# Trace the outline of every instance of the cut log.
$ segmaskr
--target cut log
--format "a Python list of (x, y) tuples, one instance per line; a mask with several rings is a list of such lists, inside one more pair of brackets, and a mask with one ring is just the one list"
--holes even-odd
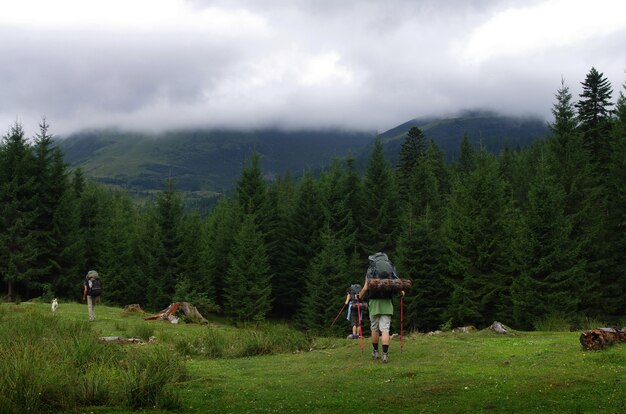
[(622, 328), (600, 328), (584, 331), (579, 338), (580, 342), (584, 350), (599, 350), (616, 343), (622, 343), (626, 342), (626, 327)]
[(400, 294), (400, 292), (410, 290), (412, 286), (412, 281), (408, 279), (368, 279), (368, 289), (373, 298), (379, 295), (391, 295)]

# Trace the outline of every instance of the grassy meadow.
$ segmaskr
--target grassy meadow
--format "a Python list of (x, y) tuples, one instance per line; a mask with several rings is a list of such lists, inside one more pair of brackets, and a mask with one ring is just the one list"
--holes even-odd
[[(371, 347), (365, 338), (365, 350), (360, 350), (359, 341), (340, 338), (312, 338), (283, 324), (235, 327), (215, 318), (208, 325), (182, 324), (175, 325), (162, 321), (145, 321), (141, 315), (124, 315), (121, 308), (97, 306), (95, 322), (88, 323), (86, 304), (62, 303), (54, 316), (46, 303), (27, 302), (16, 305), (0, 303), (0, 413), (42, 412), (119, 413), (133, 412), (236, 413), (371, 413), (420, 413), (530, 412), (579, 413), (594, 412), (621, 413), (626, 411), (626, 344), (594, 352), (583, 352), (578, 341), (580, 332), (516, 332), (510, 335), (500, 335), (486, 331), (471, 333), (445, 333), (433, 336), (418, 334), (407, 335), (401, 352), (399, 339), (392, 340), (389, 364), (371, 360)], [(141, 337), (146, 343), (131, 345), (103, 343), (97, 339), (101, 336)]]

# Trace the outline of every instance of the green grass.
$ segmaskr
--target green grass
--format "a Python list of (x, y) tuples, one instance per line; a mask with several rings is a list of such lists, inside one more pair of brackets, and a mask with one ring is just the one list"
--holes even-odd
[[(401, 353), (398, 339), (391, 342), (390, 363), (386, 365), (370, 359), (371, 348), (366, 342), (362, 352), (358, 341), (339, 338), (307, 338), (283, 325), (236, 328), (225, 324), (195, 325), (174, 325), (160, 321), (145, 321), (139, 316), (122, 316), (121, 309), (102, 306), (97, 308), (97, 321), (87, 324), (96, 334), (110, 336), (152, 331), (159, 345), (124, 346), (142, 353), (160, 345), (161, 354), (141, 365), (141, 358), (127, 360), (125, 369), (118, 372), (117, 379), (123, 384), (145, 384), (147, 378), (156, 377), (163, 391), (159, 396), (159, 408), (188, 413), (297, 412), (332, 413), (404, 412), (457, 413), (491, 412), (506, 413), (552, 413), (623, 412), (626, 405), (626, 344), (594, 352), (583, 352), (578, 341), (579, 332), (520, 332), (506, 336), (484, 331), (468, 334), (445, 333), (435, 336), (412, 334), (406, 338)], [(85, 407), (94, 412), (131, 412), (133, 407), (144, 407), (144, 412), (163, 412), (154, 408), (148, 383), (115, 404)], [(74, 323), (87, 319), (86, 305), (62, 304), (54, 318)], [(166, 359), (178, 355), (183, 357), (186, 374), (161, 377), (159, 367), (174, 367)], [(38, 308), (42, 319), (50, 314), (46, 304), (21, 303), (18, 309)], [(8, 305), (0, 305), (0, 321), (6, 320), (6, 309)], [(130, 396), (147, 396), (135, 403)], [(97, 382), (92, 393), (98, 396)], [(177, 377), (174, 383), (166, 379)]]

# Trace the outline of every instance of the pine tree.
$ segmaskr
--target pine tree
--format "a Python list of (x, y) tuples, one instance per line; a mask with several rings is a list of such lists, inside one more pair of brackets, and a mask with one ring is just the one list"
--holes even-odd
[(470, 141), (467, 133), (465, 133), (461, 142), (460, 147), (460, 153), (459, 158), (456, 165), (456, 170), (459, 175), (464, 176), (468, 174), (475, 169), (476, 165), (476, 152), (473, 147)]
[(444, 255), (439, 226), (440, 218), (428, 207), (420, 217), (415, 217), (409, 209), (403, 217), (402, 228), (398, 244), (396, 267), (402, 278), (408, 278), (412, 280), (413, 285), (410, 291), (405, 292), (406, 309), (404, 319), (405, 326), (417, 330), (423, 331), (436, 329), (444, 322), (443, 315), (450, 296), (449, 286), (445, 282), (446, 267), (442, 259)]
[(413, 194), (413, 178), (420, 162), (420, 159), (424, 157), (426, 150), (425, 138), (423, 132), (418, 127), (412, 127), (408, 132), (400, 149), (399, 158), (397, 168), (398, 184), (400, 197), (403, 202), (407, 202), (414, 205)]
[(33, 149), (35, 157), (34, 171), (37, 211), (36, 218), (33, 224), (33, 234), (35, 235), (38, 253), (35, 267), (38, 274), (37, 283), (40, 287), (49, 286), (59, 277), (61, 272), (57, 260), (61, 252), (58, 240), (54, 238), (54, 219), (64, 194), (68, 187), (67, 172), (60, 149), (53, 146), (52, 136), (48, 132), (49, 126), (44, 118), (39, 126), (40, 130), (35, 139)]
[(270, 264), (272, 268), (272, 279), (273, 307), (272, 312), (276, 315), (283, 317), (293, 315), (297, 308), (299, 301), (300, 286), (293, 282), (293, 260), (289, 252), (290, 248), (288, 247), (291, 237), (292, 221), (294, 217), (294, 213), (296, 198), (296, 184), (289, 172), (278, 178), (268, 193), (270, 201), (267, 206), (273, 205), (275, 209), (276, 223), (272, 233), (274, 239), (270, 256)]
[(181, 195), (174, 188), (172, 181), (168, 180), (166, 189), (157, 195), (156, 215), (156, 222), (159, 228), (160, 242), (162, 246), (162, 255), (158, 257), (159, 265), (159, 271), (157, 279), (157, 287), (155, 302), (164, 307), (170, 304), (174, 293), (176, 284), (182, 272), (181, 261), (182, 250), (181, 249), (181, 233), (180, 228), (183, 216), (183, 208)]
[(616, 106), (613, 132), (611, 159), (608, 174), (607, 186), (608, 202), (608, 225), (606, 238), (609, 249), (606, 253), (609, 259), (603, 282), (605, 286), (603, 297), (604, 306), (603, 312), (610, 321), (617, 321), (626, 311), (626, 186), (626, 98), (621, 91)]
[(343, 250), (336, 247), (338, 241), (329, 227), (325, 226), (321, 236), (322, 240), (322, 248), (314, 258), (306, 275), (306, 293), (303, 299), (303, 305), (298, 315), (298, 325), (302, 328), (315, 334), (340, 333), (344, 324), (338, 323), (332, 328), (330, 326), (337, 313), (341, 308), (344, 302), (346, 288), (350, 285), (345, 281), (349, 280), (347, 269), (347, 259)]
[(0, 277), (7, 287), (7, 296), (10, 300), (14, 300), (18, 294), (18, 287), (28, 296), (28, 289), (38, 273), (35, 265), (38, 257), (37, 241), (33, 231), (37, 217), (36, 194), (36, 185), (33, 174), (35, 161), (33, 153), (25, 138), (22, 126), (16, 123), (4, 138), (0, 153), (0, 220)]
[(262, 208), (266, 199), (266, 187), (260, 167), (258, 154), (254, 152), (247, 166), (243, 170), (236, 187), (237, 196), (237, 200), (244, 214), (256, 214), (259, 225), (262, 218), (261, 214), (257, 214)]
[(205, 281), (207, 292), (210, 292), (210, 285), (212, 285), (215, 295), (215, 300), (218, 305), (224, 307), (224, 297), (225, 285), (224, 278), (230, 266), (229, 255), (233, 247), (235, 235), (239, 229), (241, 216), (238, 203), (227, 198), (222, 198), (218, 202), (207, 218), (201, 251), (201, 258), (207, 273), (207, 277)]
[(361, 243), (365, 252), (373, 253), (383, 251), (392, 254), (395, 248), (396, 236), (400, 214), (399, 198), (394, 173), (389, 163), (384, 157), (382, 141), (376, 138), (371, 155), (367, 163), (364, 180), (364, 194), (362, 215), (360, 219), (363, 232), (361, 236)]
[[(293, 213), (293, 217), (289, 220), (291, 227), (289, 231), (290, 236), (284, 249), (291, 259), (290, 267), (292, 276), (289, 280), (289, 291), (299, 290), (301, 296), (306, 294), (302, 292), (302, 287), (306, 285), (306, 273), (310, 265), (311, 260), (317, 255), (321, 247), (320, 234), (324, 224), (324, 220), (319, 187), (319, 183), (315, 181), (311, 173), (307, 172), (299, 183), (296, 198), (296, 203)], [(302, 305), (301, 301), (295, 304), (297, 313)]]
[(580, 95), (580, 99), (576, 106), (578, 110), (579, 127), (584, 137), (584, 144), (589, 150), (598, 172), (603, 172), (610, 157), (610, 136), (612, 107), (613, 103), (611, 102), (612, 86), (608, 80), (603, 74), (592, 67), (584, 82), (581, 82), (583, 90)]
[(105, 219), (101, 221), (102, 228), (99, 232), (101, 239), (101, 245), (98, 257), (98, 271), (103, 282), (106, 286), (106, 300), (121, 306), (134, 303), (139, 303), (145, 298), (138, 292), (142, 292), (142, 279), (136, 268), (136, 258), (134, 252), (134, 238), (137, 231), (137, 218), (132, 201), (128, 195), (120, 193), (113, 193), (102, 209), (102, 213)]
[(522, 220), (521, 240), (517, 251), (520, 271), (512, 286), (512, 299), (516, 326), (527, 329), (539, 320), (551, 315), (565, 315), (574, 316), (577, 312), (582, 294), (583, 271), (585, 263), (581, 258), (580, 246), (572, 239), (572, 225), (565, 211), (566, 201), (565, 192), (549, 173), (546, 160), (540, 162), (540, 167), (529, 192), (529, 205)]
[(452, 289), (450, 304), (446, 313), (446, 318), (451, 318), (454, 324), (472, 324), (485, 325), (497, 320), (510, 320), (510, 294), (509, 290), (511, 267), (509, 255), (512, 202), (507, 196), (506, 184), (500, 175), (497, 164), (494, 158), (482, 150), (477, 158), (477, 167), (462, 180), (458, 179), (453, 183), (453, 189), (449, 201), (444, 227), (444, 238), (448, 268), (447, 277)]
[(253, 215), (247, 213), (244, 217), (241, 227), (234, 240), (234, 245), (229, 258), (230, 266), (226, 274), (224, 311), (240, 321), (263, 321), (271, 307), (271, 285), (269, 264), (262, 235), (258, 229)]

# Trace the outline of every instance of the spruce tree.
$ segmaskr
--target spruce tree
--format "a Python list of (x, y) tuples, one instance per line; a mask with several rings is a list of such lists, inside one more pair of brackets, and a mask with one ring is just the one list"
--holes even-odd
[(235, 237), (233, 248), (229, 256), (230, 266), (226, 274), (224, 291), (225, 295), (224, 309), (226, 313), (240, 321), (263, 321), (271, 307), (271, 286), (269, 262), (266, 253), (263, 237), (255, 222), (255, 217), (251, 214), (245, 214), (240, 230)]
[(230, 266), (229, 258), (229, 254), (233, 247), (235, 235), (239, 229), (241, 212), (240, 214), (238, 202), (222, 197), (207, 218), (203, 238), (203, 242), (201, 248), (201, 258), (207, 273), (205, 283), (207, 292), (211, 292), (211, 284), (215, 295), (215, 300), (218, 305), (224, 307), (224, 296), (225, 286), (224, 277)]
[(39, 273), (36, 265), (38, 257), (38, 248), (36, 236), (33, 231), (37, 217), (36, 192), (36, 185), (34, 175), (35, 158), (32, 149), (27, 143), (22, 126), (16, 123), (11, 128), (8, 134), (4, 137), (0, 152), (0, 219), (0, 277), (7, 287), (7, 296), (11, 301), (16, 298), (20, 289), (27, 297), (30, 286)]
[(529, 205), (522, 219), (522, 230), (517, 251), (520, 272), (514, 280), (512, 286), (512, 300), (516, 326), (527, 329), (543, 318), (554, 315), (567, 315), (573, 318), (578, 310), (582, 294), (584, 262), (581, 258), (580, 247), (572, 237), (573, 226), (565, 211), (566, 203), (565, 192), (548, 171), (547, 162), (542, 161), (529, 193)]
[[(44, 119), (39, 126), (40, 130), (35, 139), (33, 149), (35, 157), (34, 172), (37, 212), (32, 231), (36, 239), (38, 255), (35, 265), (38, 273), (38, 284), (50, 285), (52, 281), (58, 277), (59, 269), (55, 262), (59, 252), (55, 249), (57, 241), (52, 238), (53, 227), (53, 219), (61, 198), (67, 187), (67, 179), (62, 157), (57, 154), (59, 149), (53, 147), (52, 137), (48, 132), (49, 126)], [(60, 159), (61, 163), (52, 164)]]
[(399, 198), (395, 176), (391, 166), (384, 156), (382, 141), (378, 138), (374, 141), (374, 146), (366, 167), (364, 182), (364, 195), (361, 222), (362, 229), (361, 242), (364, 251), (370, 254), (380, 251), (392, 254), (395, 249), (397, 231), (400, 214)]
[(510, 237), (512, 205), (507, 195), (506, 183), (500, 175), (497, 163), (492, 156), (481, 150), (477, 158), (477, 167), (462, 180), (457, 178), (453, 183), (453, 188), (446, 211), (446, 217), (444, 225), (444, 239), (448, 266), (447, 280), (452, 290), (450, 304), (446, 312), (446, 319), (450, 317), (455, 325), (464, 324), (486, 325), (497, 320), (511, 320), (509, 288), (511, 272), (510, 254), (509, 247), (511, 243)]
[(614, 121), (611, 157), (608, 174), (607, 187), (608, 198), (607, 202), (608, 210), (606, 239), (609, 249), (605, 254), (608, 258), (607, 271), (602, 282), (605, 287), (603, 294), (603, 312), (610, 321), (616, 321), (626, 313), (626, 191), (626, 98), (621, 91), (616, 106)]
[(156, 211), (156, 222), (159, 228), (160, 242), (163, 248), (159, 250), (162, 254), (158, 257), (159, 265), (159, 271), (157, 279), (157, 288), (155, 301), (163, 306), (169, 305), (172, 301), (172, 297), (175, 291), (175, 287), (182, 272), (181, 259), (182, 252), (181, 245), (181, 233), (180, 228), (183, 216), (182, 196), (175, 190), (172, 181), (168, 180), (165, 191), (160, 192), (157, 196)]
[(465, 176), (475, 169), (476, 165), (476, 152), (471, 143), (469, 137), (467, 133), (465, 133), (462, 139), (460, 146), (460, 154), (458, 160), (456, 164), (456, 169), (457, 173), (461, 176)]
[(138, 220), (133, 203), (129, 196), (118, 192), (113, 194), (101, 210), (105, 220), (101, 221), (102, 229), (99, 233), (101, 234), (101, 244), (98, 262), (98, 271), (106, 289), (106, 300), (121, 306), (134, 303), (140, 303), (145, 298), (140, 294), (143, 285), (141, 276), (136, 271), (136, 258), (134, 252), (135, 235), (137, 231), (137, 224)]
[(426, 150), (425, 138), (423, 132), (418, 127), (412, 127), (408, 132), (400, 149), (399, 158), (397, 166), (398, 185), (400, 197), (402, 201), (412, 204), (416, 203), (413, 199), (413, 178), (420, 162), (420, 159), (424, 157)]
[(612, 87), (608, 79), (593, 67), (587, 75), (584, 82), (581, 82), (583, 89), (577, 104), (579, 125), (580, 130), (583, 134), (585, 147), (589, 150), (598, 172), (603, 173), (610, 158), (610, 152), (611, 146), (610, 139), (611, 119), (613, 103), (611, 101)]
[(296, 184), (289, 172), (283, 176), (279, 177), (269, 190), (269, 199), (273, 201), (267, 205), (273, 205), (275, 209), (277, 218), (272, 234), (274, 239), (270, 259), (273, 275), (272, 279), (273, 307), (272, 312), (281, 317), (291, 317), (297, 309), (299, 301), (299, 293), (302, 287), (293, 281), (293, 259), (290, 253), (291, 249), (290, 245), (292, 237), (291, 231), (294, 227), (292, 225), (296, 200)]
[(338, 241), (327, 224), (321, 236), (322, 242), (322, 248), (313, 259), (306, 274), (306, 291), (303, 301), (303, 305), (299, 313), (297, 322), (300, 327), (315, 334), (339, 333), (343, 330), (347, 331), (344, 323), (338, 322), (332, 329), (330, 325), (343, 305), (345, 300), (349, 277), (347, 273), (347, 259), (343, 250), (337, 247)]
[[(299, 182), (293, 216), (289, 222), (291, 227), (289, 230), (290, 236), (285, 246), (286, 252), (291, 259), (291, 277), (288, 282), (290, 291), (298, 290), (303, 296), (302, 287), (306, 285), (306, 274), (312, 259), (319, 253), (321, 246), (320, 234), (323, 228), (324, 220), (319, 184), (314, 179), (311, 173), (307, 172)], [(302, 304), (301, 300), (295, 304), (297, 313)]]
[(445, 280), (446, 268), (443, 259), (444, 253), (440, 230), (440, 218), (428, 207), (420, 217), (415, 217), (410, 210), (406, 211), (403, 217), (395, 264), (398, 271), (402, 278), (412, 279), (412, 289), (406, 292), (405, 301), (406, 305), (404, 319), (405, 326), (415, 330), (425, 331), (437, 329), (444, 322), (443, 318), (450, 294), (449, 287)]

